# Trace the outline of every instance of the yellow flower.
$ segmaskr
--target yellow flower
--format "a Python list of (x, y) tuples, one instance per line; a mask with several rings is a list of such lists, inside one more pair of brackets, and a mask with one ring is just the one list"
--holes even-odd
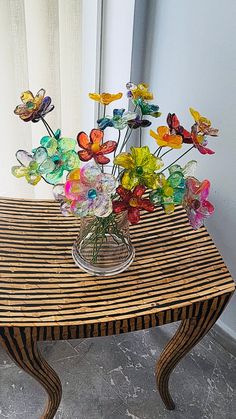
[(165, 147), (167, 146), (173, 149), (178, 149), (182, 147), (183, 138), (179, 135), (170, 134), (170, 131), (168, 127), (164, 126), (161, 126), (157, 128), (157, 133), (152, 130), (150, 130), (150, 135), (156, 140), (157, 144), (161, 147)]
[(121, 98), (124, 95), (120, 92), (115, 94), (105, 93), (97, 94), (99, 93), (89, 93), (89, 95), (90, 99), (94, 100), (104, 105), (108, 105), (112, 102)]
[(199, 112), (192, 108), (189, 108), (190, 112), (194, 119), (197, 125), (198, 131), (204, 135), (217, 136), (218, 134), (218, 129), (212, 128), (211, 125), (211, 121), (207, 118), (202, 116)]
[(114, 160), (114, 164), (121, 166), (125, 169), (121, 179), (121, 183), (124, 188), (130, 190), (136, 186), (141, 184), (151, 189), (156, 189), (159, 185), (159, 175), (155, 171), (160, 169), (163, 165), (162, 160), (156, 157), (152, 154), (147, 146), (142, 147), (131, 147), (131, 153), (122, 153), (117, 156)]
[(128, 90), (128, 97), (132, 97), (130, 98), (135, 99), (141, 98), (144, 100), (152, 100), (153, 98), (153, 93), (148, 90), (149, 86), (148, 84), (144, 83), (140, 83), (137, 85), (134, 84), (130, 82), (126, 86)]

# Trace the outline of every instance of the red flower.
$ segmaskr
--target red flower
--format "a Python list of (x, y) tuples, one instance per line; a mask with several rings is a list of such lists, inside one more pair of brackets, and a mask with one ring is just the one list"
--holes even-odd
[(143, 199), (142, 197), (146, 189), (143, 185), (139, 185), (134, 188), (133, 192), (124, 188), (121, 184), (116, 190), (121, 199), (122, 200), (113, 201), (113, 213), (119, 213), (126, 210), (128, 211), (128, 219), (131, 224), (137, 224), (140, 219), (140, 210), (143, 209), (149, 212), (153, 212), (155, 208), (149, 199)]
[(104, 154), (108, 154), (112, 152), (116, 149), (117, 143), (114, 141), (109, 141), (102, 143), (104, 132), (98, 129), (93, 129), (90, 133), (90, 140), (85, 132), (80, 132), (77, 137), (78, 144), (83, 150), (79, 151), (78, 154), (81, 161), (88, 161), (93, 158), (99, 164), (106, 164), (110, 162), (109, 158), (104, 156)]
[(199, 135), (198, 133), (197, 124), (194, 124), (192, 127), (192, 138), (194, 146), (196, 147), (201, 154), (212, 154), (216, 153), (212, 150), (206, 147), (207, 143), (207, 141), (204, 136), (205, 135)]
[(170, 129), (171, 134), (178, 135), (182, 136), (183, 140), (184, 143), (188, 143), (189, 144), (193, 143), (192, 136), (190, 132), (186, 130), (182, 125), (181, 127), (179, 120), (174, 112), (173, 114), (169, 113), (167, 117), (167, 123)]

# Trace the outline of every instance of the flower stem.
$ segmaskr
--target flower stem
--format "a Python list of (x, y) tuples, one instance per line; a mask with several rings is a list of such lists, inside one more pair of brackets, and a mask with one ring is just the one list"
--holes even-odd
[(161, 158), (167, 154), (174, 149), (172, 149), (172, 148), (168, 150), (159, 157)]
[(164, 172), (166, 170), (174, 164), (179, 160), (190, 151), (195, 147), (194, 145), (184, 153), (178, 158), (173, 162), (161, 171), (160, 173)]
[(54, 133), (50, 126), (42, 116), (41, 115), (41, 119), (45, 127), (48, 132), (50, 137), (53, 136), (55, 138), (56, 138)]

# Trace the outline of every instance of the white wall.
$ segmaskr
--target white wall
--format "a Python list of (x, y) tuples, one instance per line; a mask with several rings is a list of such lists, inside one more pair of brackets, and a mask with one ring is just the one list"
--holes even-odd
[[(144, 52), (139, 60), (145, 59), (144, 81), (149, 82), (154, 91), (156, 100), (165, 116), (169, 112), (175, 112), (187, 127), (193, 122), (187, 108), (192, 106), (211, 119), (215, 127), (220, 129), (219, 139), (210, 139), (209, 144), (217, 153), (212, 156), (202, 156), (195, 150), (187, 155), (186, 161), (195, 157), (199, 163), (196, 175), (199, 179), (209, 178), (212, 182), (211, 199), (216, 208), (215, 214), (207, 223), (207, 227), (231, 272), (236, 279), (236, 132), (235, 128), (236, 110), (236, 0), (223, 1), (219, 0), (200, 0), (196, 2), (187, 0), (149, 0), (145, 2), (148, 9), (148, 15), (146, 23), (147, 31), (145, 45), (141, 48)], [(229, 333), (236, 338), (236, 294), (218, 323)], [(158, 125), (165, 124), (165, 117), (158, 119)], [(151, 144), (149, 139), (145, 139)]]

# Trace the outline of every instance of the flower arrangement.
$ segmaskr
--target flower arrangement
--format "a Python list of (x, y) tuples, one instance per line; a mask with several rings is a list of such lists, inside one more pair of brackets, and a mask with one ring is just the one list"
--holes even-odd
[[(218, 130), (212, 127), (211, 121), (192, 108), (190, 112), (194, 120), (192, 127), (188, 130), (183, 127), (175, 113), (167, 114), (166, 125), (150, 130), (151, 141), (155, 141), (157, 145), (156, 151), (151, 153), (148, 146), (143, 144), (142, 133), (161, 115), (158, 105), (150, 103), (154, 97), (147, 84), (128, 83), (126, 87), (129, 100), (129, 110), (116, 108), (107, 113), (108, 106), (122, 97), (123, 93), (90, 93), (89, 98), (103, 105), (103, 117), (97, 120), (97, 127), (93, 128), (89, 134), (78, 132), (77, 140), (61, 136), (61, 130), (54, 131), (45, 119), (46, 114), (54, 109), (51, 99), (42, 88), (35, 96), (29, 91), (24, 92), (21, 97), (22, 103), (13, 111), (25, 122), (43, 122), (48, 134), (40, 139), (40, 145), (29, 153), (24, 150), (18, 150), (16, 155), (19, 165), (12, 167), (12, 174), (18, 178), (23, 177), (33, 186), (42, 180), (53, 185), (54, 198), (61, 203), (61, 211), (65, 216), (72, 215), (78, 217), (93, 217), (89, 227), (89, 242), (92, 247), (92, 260), (95, 264), (108, 233), (125, 242), (115, 220), (118, 214), (125, 213), (130, 224), (138, 223), (143, 211), (153, 212), (156, 206), (162, 206), (167, 214), (173, 213), (176, 205), (184, 205), (191, 226), (196, 230), (202, 226), (206, 217), (213, 213), (214, 207), (208, 200), (210, 185), (208, 180), (199, 181), (194, 176), (197, 161), (193, 160), (183, 167), (176, 163), (194, 147), (201, 155), (215, 153), (209, 148), (207, 138), (218, 135)], [(164, 157), (173, 150), (179, 150), (184, 147), (189, 147), (167, 167), (164, 163)], [(139, 131), (139, 146), (126, 150), (128, 142), (135, 129)], [(105, 139), (107, 126), (113, 128), (115, 139)], [(112, 167), (108, 166), (113, 153)]]

